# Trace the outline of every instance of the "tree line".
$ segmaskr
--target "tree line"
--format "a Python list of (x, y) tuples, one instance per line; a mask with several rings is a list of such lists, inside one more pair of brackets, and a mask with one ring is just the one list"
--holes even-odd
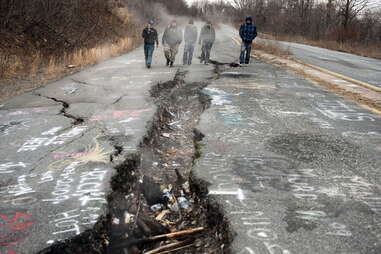
[(341, 42), (359, 42), (367, 45), (381, 43), (381, 9), (375, 10), (370, 4), (368, 0), (329, 0), (325, 1), (313, 0), (238, 0), (210, 2), (205, 0), (200, 0), (192, 5), (190, 9), (192, 15), (202, 17), (216, 17), (222, 21), (238, 24), (242, 20), (245, 15), (252, 15), (260, 31), (278, 35), (302, 36), (312, 40), (333, 40)]

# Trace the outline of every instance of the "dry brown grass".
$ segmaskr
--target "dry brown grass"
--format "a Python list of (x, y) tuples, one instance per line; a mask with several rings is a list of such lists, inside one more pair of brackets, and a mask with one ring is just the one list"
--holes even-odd
[(113, 44), (106, 44), (96, 47), (88, 49), (79, 49), (59, 57), (50, 56), (47, 60), (40, 54), (36, 52), (33, 56), (26, 58), (22, 58), (19, 56), (8, 56), (0, 55), (1, 67), (0, 74), (3, 81), (0, 85), (0, 101), (5, 100), (41, 86), (52, 80), (55, 80), (65, 75), (69, 74), (82, 68), (105, 60), (111, 57), (116, 56), (134, 49), (140, 42), (140, 38), (136, 37), (124, 38)]
[(353, 54), (372, 58), (381, 59), (381, 44), (366, 45), (358, 43), (350, 43), (352, 42), (342, 43), (337, 41), (331, 40), (311, 40), (306, 38), (302, 36), (293, 36), (279, 35), (275, 36), (268, 34), (261, 34), (260, 36), (261, 38), (274, 40), (292, 42), (309, 45), (328, 49), (338, 51), (349, 53)]
[(261, 41), (257, 41), (253, 44), (253, 48), (257, 50), (260, 50), (269, 54), (282, 57), (286, 57), (286, 58), (292, 55), (292, 53), (287, 49), (283, 48), (280, 44), (276, 42)]
[(129, 38), (125, 38), (120, 40), (114, 44), (108, 44), (89, 49), (81, 49), (77, 50), (72, 53), (68, 54), (64, 54), (63, 58), (57, 59), (52, 57), (49, 62), (44, 71), (45, 78), (50, 79), (55, 78), (56, 74), (61, 72), (69, 67), (81, 68), (86, 66), (95, 64), (108, 58), (119, 55), (132, 49), (136, 46), (138, 40)]

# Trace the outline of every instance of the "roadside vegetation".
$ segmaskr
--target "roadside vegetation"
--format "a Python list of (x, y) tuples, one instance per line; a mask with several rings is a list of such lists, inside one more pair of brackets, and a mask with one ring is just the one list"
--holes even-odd
[(265, 38), (295, 42), (371, 57), (381, 59), (381, 5), (367, 0), (329, 0), (325, 1), (307, 0), (236, 0), (228, 1), (220, 0), (214, 2), (200, 1), (195, 3), (191, 8), (193, 15), (204, 17), (216, 17), (216, 20), (226, 23), (229, 22), (235, 25), (240, 24), (246, 15), (252, 15), (259, 31), (263, 34)]
[(148, 19), (154, 19), (163, 23), (168, 16), (168, 10), (185, 14), (187, 10), (186, 4), (181, 0), (162, 1), (144, 0), (63, 0), (59, 1), (41, 0), (5, 0), (0, 2), (0, 100), (7, 99), (79, 70), (84, 67), (131, 50), (141, 43), (141, 29)]
[[(5, 0), (0, 2), (0, 101), (17, 95), (79, 70), (84, 67), (131, 50), (141, 43), (141, 30), (148, 19), (155, 19), (157, 26), (162, 27), (175, 15), (192, 17), (211, 21), (216, 24), (223, 23), (238, 26), (246, 15), (252, 15), (262, 38), (297, 42), (381, 59), (381, 10), (372, 7), (367, 0), (329, 0), (325, 1), (303, 0), (225, 0), (213, 1), (199, 0), (188, 6), (185, 0), (65, 0), (58, 1), (44, 0)], [(276, 45), (260, 43), (254, 47), (284, 55), (290, 54), (286, 51), (279, 52)]]

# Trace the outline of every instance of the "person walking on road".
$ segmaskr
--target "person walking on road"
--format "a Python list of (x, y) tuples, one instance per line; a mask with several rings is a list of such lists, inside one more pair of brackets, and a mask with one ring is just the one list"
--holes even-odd
[(166, 65), (172, 67), (175, 61), (179, 46), (181, 44), (182, 40), (182, 33), (180, 29), (178, 28), (177, 23), (174, 19), (170, 24), (165, 30), (162, 38), (162, 42), (164, 49), (164, 53), (167, 60), (167, 61)]
[(153, 52), (155, 47), (155, 42), (157, 47), (159, 46), (158, 35), (156, 29), (152, 27), (154, 23), (151, 19), (142, 33), (142, 37), (144, 38), (144, 50), (146, 66), (147, 68), (151, 68)]
[(184, 49), (183, 60), (183, 64), (186, 65), (191, 65), (195, 46), (195, 44), (197, 41), (198, 33), (197, 28), (194, 24), (193, 20), (191, 19), (188, 24), (185, 28), (184, 33), (184, 38), (185, 44)]
[(209, 64), (210, 56), (210, 52), (214, 43), (215, 39), (215, 30), (211, 22), (209, 20), (206, 25), (204, 25), (201, 31), (200, 36), (199, 42), (202, 46), (202, 52), (200, 62), (204, 62), (206, 65)]
[(256, 38), (257, 34), (257, 29), (255, 24), (254, 24), (251, 16), (247, 16), (245, 19), (245, 23), (241, 25), (239, 32), (239, 34), (242, 40), (241, 50), (240, 59), (240, 64), (249, 64), (250, 60), (250, 56), (252, 47), (252, 43), (255, 38)]

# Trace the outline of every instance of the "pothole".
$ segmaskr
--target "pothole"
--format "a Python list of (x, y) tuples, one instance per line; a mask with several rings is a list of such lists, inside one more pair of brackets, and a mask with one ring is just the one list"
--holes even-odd
[(325, 161), (325, 162), (329, 161), (338, 160), (342, 161), (342, 158), (348, 158), (348, 160), (355, 160), (359, 155), (359, 148), (355, 145), (343, 139), (327, 135), (323, 135), (310, 133), (298, 134), (287, 133), (273, 138), (267, 142), (267, 147), (274, 152), (302, 162)]
[(39, 253), (126, 253), (130, 254), (149, 253), (230, 253), (229, 245), (231, 237), (227, 222), (218, 204), (208, 197), (205, 183), (194, 178), (191, 173), (194, 160), (199, 154), (197, 143), (203, 136), (194, 130), (201, 114), (209, 105), (209, 98), (200, 91), (207, 85), (203, 83), (195, 83), (185, 84), (184, 79), (186, 73), (178, 72), (174, 80), (159, 84), (153, 88), (151, 92), (158, 109), (153, 121), (152, 125), (141, 146), (140, 153), (127, 158), (122, 164), (116, 167), (117, 173), (112, 180), (112, 192), (108, 198), (108, 213), (106, 217), (100, 219), (93, 229), (83, 233), (77, 237), (51, 247)]

